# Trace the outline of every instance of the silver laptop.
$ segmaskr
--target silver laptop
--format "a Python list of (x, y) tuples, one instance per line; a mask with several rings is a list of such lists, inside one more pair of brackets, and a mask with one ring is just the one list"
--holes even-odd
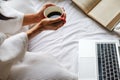
[(120, 80), (120, 55), (119, 53), (120, 49), (119, 40), (80, 40), (79, 43), (79, 68), (78, 66), (79, 70), (79, 80)]

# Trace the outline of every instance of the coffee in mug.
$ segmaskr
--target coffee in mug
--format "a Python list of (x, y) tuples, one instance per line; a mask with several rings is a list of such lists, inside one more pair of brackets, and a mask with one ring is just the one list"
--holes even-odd
[(55, 18), (60, 17), (63, 13), (63, 11), (60, 7), (56, 6), (51, 6), (47, 8), (44, 10), (44, 16), (48, 18)]

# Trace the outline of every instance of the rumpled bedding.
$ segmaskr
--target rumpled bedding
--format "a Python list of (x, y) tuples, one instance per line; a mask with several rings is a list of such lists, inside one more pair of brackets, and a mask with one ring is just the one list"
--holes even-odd
[(67, 21), (65, 25), (59, 29), (55, 31), (45, 31), (38, 35), (29, 42), (29, 51), (37, 52), (41, 51), (45, 53), (46, 54), (50, 54), (54, 56), (61, 63), (70, 71), (77, 74), (78, 70), (78, 40), (83, 39), (97, 39), (101, 40), (106, 39), (108, 40), (119, 39), (119, 36), (112, 32), (110, 32), (106, 30), (101, 26), (89, 18), (74, 4), (73, 4), (71, 0), (32, 0), (33, 2), (34, 7), (35, 5), (35, 10), (38, 11), (43, 4), (47, 2), (52, 2), (58, 5), (59, 6), (64, 7), (65, 10), (67, 15)]
[[(50, 31), (52, 30), (45, 31), (41, 33), (29, 41), (29, 45), (28, 50), (32, 52), (42, 52), (45, 54), (49, 54), (53, 56), (66, 68), (71, 72), (75, 73), (76, 75), (78, 72), (78, 40), (83, 39), (103, 39), (111, 40), (115, 39), (119, 39), (119, 36), (112, 32), (110, 32), (106, 30), (101, 26), (89, 18), (70, 0), (29, 0), (27, 5), (23, 6), (25, 7), (23, 11), (23, 8), (19, 8), (15, 7), (15, 8), (23, 12), (23, 13), (27, 13), (35, 12), (39, 11), (40, 8), (44, 3), (49, 2), (55, 3), (55, 4), (64, 8), (66, 12), (67, 16), (66, 24), (64, 26), (59, 29), (55, 31)], [(25, 0), (25, 3), (27, 3), (27, 0)], [(11, 5), (12, 6), (14, 7), (15, 6)], [(18, 4), (17, 6), (19, 6)], [(28, 12), (27, 11), (28, 9)]]

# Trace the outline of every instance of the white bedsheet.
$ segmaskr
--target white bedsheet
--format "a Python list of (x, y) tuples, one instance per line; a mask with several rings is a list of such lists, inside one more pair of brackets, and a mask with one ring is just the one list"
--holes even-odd
[(67, 23), (61, 28), (56, 31), (45, 31), (40, 34), (33, 39), (29, 42), (29, 51), (38, 52), (40, 51), (45, 53), (47, 54), (51, 54), (57, 58), (66, 68), (72, 72), (77, 73), (78, 71), (78, 66), (77, 68), (78, 62), (78, 57), (77, 59), (78, 53), (78, 40), (83, 39), (106, 39), (110, 40), (112, 39), (116, 39), (120, 38), (114, 33), (112, 33), (106, 30), (99, 25), (95, 22), (82, 13), (82, 11), (76, 7), (77, 6), (73, 4), (71, 0), (32, 0), (35, 7), (36, 12), (44, 3), (49, 1), (55, 3), (60, 6), (65, 8), (65, 10), (67, 14)]

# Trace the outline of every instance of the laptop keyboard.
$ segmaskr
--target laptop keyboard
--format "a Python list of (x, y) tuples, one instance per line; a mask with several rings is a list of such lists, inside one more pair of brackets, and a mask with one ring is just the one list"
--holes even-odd
[(120, 80), (120, 74), (118, 62), (117, 55), (116, 47), (114, 43), (104, 43), (106, 44), (101, 43), (99, 44), (97, 44), (97, 48), (98, 58), (98, 64), (99, 76), (99, 80)]

